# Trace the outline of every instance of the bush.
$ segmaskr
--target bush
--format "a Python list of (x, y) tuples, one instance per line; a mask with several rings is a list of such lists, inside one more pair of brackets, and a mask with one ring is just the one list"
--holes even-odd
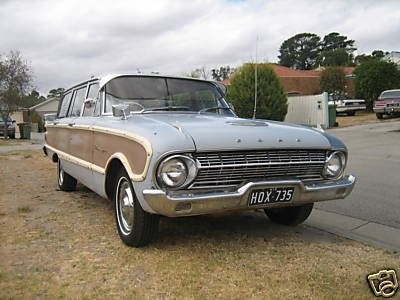
[[(287, 97), (279, 80), (270, 64), (264, 63), (259, 63), (257, 66), (257, 101), (256, 118), (282, 121), (287, 113)], [(255, 80), (255, 63), (246, 63), (235, 71), (231, 79), (231, 84), (228, 89), (227, 97), (235, 107), (235, 110), (239, 117), (250, 118), (253, 116), (254, 104)]]

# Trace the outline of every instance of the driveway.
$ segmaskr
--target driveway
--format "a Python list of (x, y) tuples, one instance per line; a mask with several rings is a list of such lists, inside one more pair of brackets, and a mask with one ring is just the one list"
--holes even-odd
[(361, 219), (370, 221), (395, 228), (400, 229), (400, 188), (399, 184), (400, 162), (400, 121), (351, 126), (339, 129), (328, 130), (329, 132), (341, 138), (348, 147), (350, 156), (347, 170), (357, 175), (358, 181), (354, 190), (350, 196), (344, 200), (330, 201), (318, 204), (316, 207), (323, 210)]

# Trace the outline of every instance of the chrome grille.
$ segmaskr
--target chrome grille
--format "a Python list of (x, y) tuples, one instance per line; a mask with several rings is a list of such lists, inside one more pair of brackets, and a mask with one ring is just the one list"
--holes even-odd
[(193, 156), (197, 160), (199, 167), (198, 175), (190, 188), (208, 188), (237, 186), (247, 181), (254, 181), (285, 178), (294, 178), (303, 180), (320, 179), (322, 171), (326, 158), (326, 150), (268, 150), (264, 151), (223, 152), (198, 153)]

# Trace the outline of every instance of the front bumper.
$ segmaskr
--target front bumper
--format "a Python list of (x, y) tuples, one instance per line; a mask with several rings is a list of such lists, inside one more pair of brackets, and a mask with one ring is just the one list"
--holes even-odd
[(348, 105), (346, 106), (337, 106), (336, 108), (336, 112), (340, 113), (356, 111), (366, 110), (366, 106), (364, 105)]
[(400, 113), (400, 106), (387, 106), (385, 107), (374, 107), (373, 110), (375, 113), (390, 114)]
[[(342, 199), (346, 197), (350, 194), (354, 187), (356, 180), (355, 176), (351, 175), (347, 175), (337, 181), (305, 183), (299, 180), (285, 180), (262, 182), (249, 182), (235, 191), (229, 192), (210, 192), (192, 191), (184, 193), (172, 192), (166, 192), (162, 190), (152, 189), (143, 190), (143, 196), (151, 208), (158, 214), (170, 217), (187, 216), (222, 212), (236, 210), (249, 210), (261, 208), (266, 208), (290, 206), (294, 206), (321, 201), (338, 199)], [(294, 187), (294, 196), (290, 202), (283, 202), (249, 207), (248, 201), (251, 191), (255, 189), (274, 188), (279, 187)]]

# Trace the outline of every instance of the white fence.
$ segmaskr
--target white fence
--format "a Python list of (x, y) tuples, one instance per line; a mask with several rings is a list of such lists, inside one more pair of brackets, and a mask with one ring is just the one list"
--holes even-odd
[(286, 115), (285, 120), (287, 122), (306, 125), (312, 126), (316, 126), (320, 125), (325, 128), (329, 127), (328, 95), (329, 94), (324, 93), (319, 95), (303, 96), (294, 96), (288, 97), (288, 111)]

